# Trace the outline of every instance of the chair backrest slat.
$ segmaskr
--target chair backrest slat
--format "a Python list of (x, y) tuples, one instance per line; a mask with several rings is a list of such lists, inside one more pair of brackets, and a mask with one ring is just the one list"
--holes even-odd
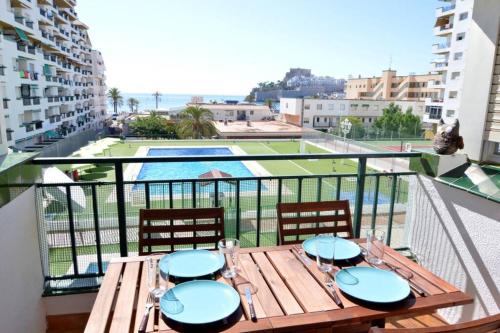
[[(156, 252), (166, 252), (173, 251), (175, 245), (191, 245), (194, 247), (201, 244), (206, 245), (214, 244), (210, 249), (216, 249), (218, 241), (224, 237), (224, 210), (222, 206), (215, 208), (198, 208), (176, 209), (141, 209), (139, 212), (139, 255), (144, 255)], [(152, 250), (152, 246), (170, 246), (170, 249), (157, 251)], [(149, 237), (153, 234), (160, 236), (158, 237)]]
[(496, 314), (491, 316), (476, 320), (462, 323), (458, 324), (436, 327), (422, 328), (411, 328), (391, 329), (377, 328), (375, 327), (370, 329), (369, 333), (439, 333), (483, 333), (498, 332), (500, 329), (500, 314)]
[[(299, 203), (277, 203), (280, 244), (293, 244), (303, 242), (298, 236), (305, 235), (315, 235), (323, 233), (332, 233), (336, 235), (339, 233), (343, 233), (347, 234), (346, 238), (353, 238), (351, 215), (348, 200), (340, 200), (336, 201), (309, 202)], [(290, 236), (296, 236), (291, 239)]]

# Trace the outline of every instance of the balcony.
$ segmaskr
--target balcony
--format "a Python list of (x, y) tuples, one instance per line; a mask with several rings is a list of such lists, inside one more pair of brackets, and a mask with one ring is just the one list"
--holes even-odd
[[(374, 154), (248, 155), (199, 157), (155, 157), (37, 158), (29, 166), (33, 168), (88, 163), (97, 165), (97, 171), (80, 173), (85, 177), (80, 182), (46, 183), (38, 181), (34, 187), (24, 184), (10, 186), (25, 190), (14, 203), (1, 209), (2, 217), (16, 216), (16, 220), (5, 218), (4, 231), (17, 231), (15, 240), (3, 244), (12, 254), (23, 248), (24, 261), (8, 257), (5, 250), (4, 262), (13, 270), (23, 270), (21, 277), (32, 276), (31, 284), (19, 281), (28, 304), (39, 301), (42, 288), (46, 295), (43, 305), (52, 311), (63, 308), (65, 314), (88, 312), (95, 298), (93, 292), (99, 287), (110, 261), (121, 256), (132, 256), (137, 253), (138, 221), (138, 210), (142, 208), (193, 207), (224, 207), (227, 237), (238, 237), (244, 247), (276, 245), (278, 233), (275, 207), (277, 202), (300, 202), (345, 199), (350, 200), (353, 216), (354, 231), (357, 237), (373, 225), (387, 231), (387, 243), (405, 253), (414, 253), (420, 262), (434, 272), (478, 298), (480, 294), (490, 296), (494, 293), (494, 286), (484, 287), (482, 283), (492, 271), (492, 258), (485, 256), (482, 261), (475, 257), (483, 250), (484, 233), (465, 232), (463, 226), (474, 215), (475, 231), (496, 226), (495, 213), (498, 208), (493, 201), (474, 202), (469, 193), (455, 194), (454, 189), (435, 180), (409, 172), (376, 171), (370, 167), (370, 159), (391, 161), (409, 156), (418, 157), (421, 153), (372, 153)], [(267, 175), (203, 180), (196, 178), (181, 179), (141, 180), (129, 178), (127, 168), (139, 163), (181, 163), (187, 164), (204, 161), (238, 161), (258, 163), (269, 168), (285, 162), (315, 168), (324, 161), (328, 161), (328, 172), (306, 172), (301, 168), (293, 175)], [(450, 317), (469, 318), (472, 310), (467, 308), (449, 308)], [(331, 172), (331, 165), (340, 167), (340, 158), (354, 166), (353, 171), (340, 173)], [(45, 310), (41, 320), (29, 319), (41, 325), (45, 324)], [(50, 297), (55, 294), (69, 294), (75, 292), (84, 294)], [(496, 242), (489, 243), (492, 252), (499, 247)], [(6, 302), (13, 296), (9, 294), (2, 297)], [(122, 145), (136, 144), (132, 140)], [(250, 140), (242, 145), (253, 145)], [(484, 270), (475, 272), (480, 265)], [(202, 145), (199, 141), (190, 145)], [(18, 281), (10, 281), (9, 287)], [(216, 139), (211, 144), (220, 144)], [(67, 124), (65, 132), (71, 128)]]
[(444, 6), (436, 9), (435, 16), (439, 18), (440, 17), (448, 16), (454, 14), (455, 9), (456, 5), (454, 4), (449, 4), (451, 5)]
[(445, 36), (452, 33), (453, 29), (453, 23), (449, 23), (435, 27), (433, 31), (435, 36)]
[(432, 53), (435, 54), (439, 54), (448, 53), (450, 50), (450, 43), (440, 43), (438, 44), (433, 44), (432, 49)]

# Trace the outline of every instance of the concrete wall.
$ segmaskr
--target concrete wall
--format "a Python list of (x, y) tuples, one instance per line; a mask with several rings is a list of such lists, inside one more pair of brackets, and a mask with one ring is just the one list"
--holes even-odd
[(34, 188), (33, 187), (0, 209), (0, 317), (0, 332), (23, 332), (40, 333), (45, 332), (45, 310), (41, 297), (43, 286), (43, 276), (40, 261)]
[(440, 313), (451, 323), (460, 322), (479, 318), (500, 312), (500, 243), (499, 239), (500, 231), (500, 215), (499, 204), (438, 182), (425, 176), (410, 177), (410, 188), (415, 190), (410, 192), (408, 212), (406, 218), (406, 230), (408, 244), (421, 260), (423, 265), (430, 270), (475, 298), (474, 304), (441, 310)]

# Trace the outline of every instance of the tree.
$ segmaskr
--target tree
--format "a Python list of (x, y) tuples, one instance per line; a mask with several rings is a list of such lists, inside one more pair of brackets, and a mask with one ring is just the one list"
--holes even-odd
[(245, 101), (251, 103), (255, 102), (255, 96), (252, 94), (250, 94), (246, 96), (244, 100)]
[(420, 136), (422, 129), (422, 124), (420, 118), (412, 113), (412, 108), (409, 108), (403, 113), (400, 106), (391, 103), (388, 107), (383, 109), (383, 115), (375, 120), (374, 127), (385, 137), (397, 136), (402, 137), (407, 137)]
[(173, 139), (177, 138), (176, 134), (175, 125), (153, 111), (149, 116), (145, 117), (139, 117), (133, 122), (128, 124), (134, 135), (149, 137), (165, 137)]
[(123, 97), (121, 96), (121, 92), (116, 88), (110, 88), (108, 91), (107, 96), (110, 101), (112, 103), (114, 110), (115, 115), (118, 111), (118, 107), (123, 105)]
[(213, 115), (211, 111), (207, 109), (196, 106), (189, 106), (179, 114), (181, 121), (178, 123), (177, 128), (178, 135), (182, 138), (188, 138), (201, 139), (205, 137), (210, 137), (216, 134), (216, 129), (213, 123)]
[(268, 100), (267, 98), (264, 102), (264, 105), (268, 106), (271, 110), (273, 107), (273, 100), (268, 98)]
[[(347, 135), (347, 138), (357, 139), (359, 138), (363, 138), (365, 134), (365, 128), (360, 118), (359, 117), (351, 116), (346, 116), (348, 117), (343, 117), (341, 118), (341, 122), (339, 125), (346, 119), (347, 119), (351, 122), (352, 126), (350, 131)], [(339, 129), (340, 135), (342, 136), (344, 135), (340, 127)]]
[(160, 96), (161, 98), (161, 93), (157, 91), (154, 93), (153, 94), (154, 98), (155, 96), (156, 105), (156, 109), (158, 109), (158, 104), (161, 99)]
[(137, 99), (133, 98), (129, 98), (128, 100), (127, 98), (127, 104), (129, 107), (131, 112), (133, 113), (135, 109), (135, 112), (139, 111), (138, 110), (139, 101)]

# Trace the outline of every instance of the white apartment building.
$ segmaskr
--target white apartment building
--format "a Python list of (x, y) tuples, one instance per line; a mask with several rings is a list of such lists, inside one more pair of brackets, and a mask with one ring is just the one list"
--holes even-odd
[(465, 145), (464, 151), (472, 160), (500, 162), (500, 55), (499, 40), (500, 18), (500, 0), (449, 0), (443, 2), (443, 7), (436, 9), (436, 23), (434, 29), (434, 34), (440, 41), (432, 46), (435, 59), (432, 63), (432, 72), (441, 75), (440, 79), (429, 82), (429, 87), (440, 88), (440, 93), (436, 99), (427, 99), (424, 120), (437, 123), (441, 117), (446, 122), (451, 122), (457, 117), (462, 125), (460, 129)]
[(0, 96), (2, 100), (0, 111), (0, 155), (5, 154), (10, 146), (23, 147), (50, 137), (64, 137), (89, 128), (101, 126), (106, 115), (104, 65), (101, 54), (93, 49), (87, 33), (88, 27), (78, 19), (75, 0), (46, 0), (42, 1), (22, 0), (0, 1)]
[(412, 108), (414, 114), (422, 117), (425, 105), (423, 101), (410, 101), (406, 100), (402, 101), (384, 100), (340, 99), (312, 99), (282, 98), (280, 101), (280, 120), (292, 124), (303, 127), (317, 129), (327, 129), (331, 127), (335, 128), (342, 117), (353, 116), (360, 118), (366, 128), (371, 126), (375, 120), (383, 114), (383, 109), (392, 103), (400, 106), (403, 111)]

